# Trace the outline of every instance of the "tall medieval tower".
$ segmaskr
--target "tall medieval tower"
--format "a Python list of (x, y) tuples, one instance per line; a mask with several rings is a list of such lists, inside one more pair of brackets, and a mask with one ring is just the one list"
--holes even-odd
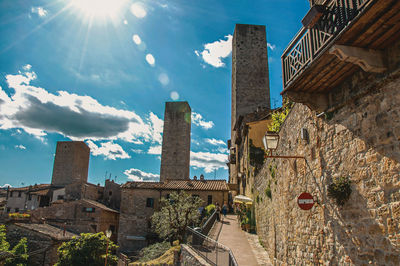
[(160, 181), (163, 182), (169, 179), (177, 179), (184, 180), (189, 179), (190, 153), (191, 114), (191, 109), (187, 101), (181, 102), (166, 102), (164, 121), (162, 151), (161, 162)]
[(90, 152), (89, 148), (84, 142), (80, 141), (64, 141), (62, 142), (57, 142), (56, 153), (54, 162), (52, 180), (51, 184), (55, 186), (63, 186), (74, 183), (87, 183)]
[(258, 107), (270, 108), (270, 99), (269, 76), (266, 31), (265, 26), (259, 25), (236, 24), (232, 44), (232, 94), (231, 117), (231, 129), (233, 130), (235, 124), (238, 117), (256, 111)]

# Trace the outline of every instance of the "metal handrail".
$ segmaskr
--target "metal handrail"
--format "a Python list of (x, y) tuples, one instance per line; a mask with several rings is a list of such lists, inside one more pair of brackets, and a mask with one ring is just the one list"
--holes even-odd
[[(230, 263), (229, 265), (236, 266), (238, 266), (237, 262), (233, 254), (232, 250), (228, 247), (207, 236), (189, 227), (187, 227), (187, 230), (191, 233), (196, 235), (203, 239), (204, 239), (214, 244), (216, 247), (221, 247), (223, 249), (227, 251), (228, 251), (229, 255)], [(198, 254), (204, 258), (209, 262), (214, 263), (212, 264), (218, 265), (218, 248), (216, 250), (217, 257), (216, 255), (216, 257), (217, 259), (215, 263), (209, 260), (209, 259), (199, 252), (197, 252)], [(189, 243), (188, 243), (189, 245), (191, 244)], [(194, 249), (195, 251), (197, 250), (195, 249)]]

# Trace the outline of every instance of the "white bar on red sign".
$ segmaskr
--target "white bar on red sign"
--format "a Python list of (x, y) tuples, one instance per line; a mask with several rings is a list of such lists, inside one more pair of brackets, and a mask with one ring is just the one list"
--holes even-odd
[(313, 202), (313, 199), (300, 199), (298, 200), (299, 204), (313, 204), (314, 200)]

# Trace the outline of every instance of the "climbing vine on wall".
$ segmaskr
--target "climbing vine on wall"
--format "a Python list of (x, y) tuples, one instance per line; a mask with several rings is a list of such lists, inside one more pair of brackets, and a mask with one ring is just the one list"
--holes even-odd
[(271, 123), (268, 128), (269, 131), (278, 132), (279, 132), (281, 126), (285, 120), (290, 111), (293, 106), (293, 103), (287, 99), (284, 99), (283, 102), (282, 108), (274, 112), (273, 112), (271, 117), (272, 119)]

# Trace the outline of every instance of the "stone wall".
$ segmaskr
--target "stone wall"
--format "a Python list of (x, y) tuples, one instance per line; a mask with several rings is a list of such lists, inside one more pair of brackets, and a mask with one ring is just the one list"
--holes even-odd
[(79, 182), (87, 183), (90, 149), (84, 142), (80, 141), (65, 141), (63, 142), (57, 142), (56, 155), (55, 155), (52, 178), (52, 185), (57, 186), (64, 186), (72, 183)]
[(112, 180), (107, 179), (105, 182), (104, 191), (104, 203), (111, 208), (119, 210), (120, 209), (121, 197), (121, 185), (117, 183), (116, 183)]
[[(174, 192), (173, 190), (140, 189), (133, 189), (123, 188), (121, 194), (121, 203), (119, 224), (118, 243), (122, 251), (129, 252), (143, 248), (147, 245), (146, 237), (150, 231), (150, 217), (153, 215), (154, 211), (160, 209), (160, 198), (168, 195)], [(199, 196), (203, 201), (205, 207), (207, 204), (208, 196), (212, 195), (212, 203), (218, 202), (222, 206), (223, 202), (228, 200), (228, 192), (218, 191), (198, 191), (194, 190), (192, 191), (185, 191), (186, 193)], [(154, 198), (154, 207), (147, 207), (146, 202), (147, 198)]]
[(190, 246), (182, 244), (181, 247), (181, 265), (196, 266), (206, 266), (211, 265), (206, 261), (193, 250)]
[[(318, 117), (304, 105), (296, 104), (287, 118), (280, 132), (280, 145), (274, 154), (305, 156), (307, 165), (300, 159), (267, 159), (261, 172), (256, 176), (255, 185), (259, 201), (256, 205), (257, 231), (261, 240), (271, 257), (290, 265), (306, 265), (322, 263), (332, 265), (400, 265), (400, 95), (400, 71), (393, 68), (396, 64), (391, 64), (392, 74), (380, 75), (369, 74), (359, 71), (332, 93), (333, 96), (343, 95), (332, 99), (336, 105), (327, 113)], [(349, 201), (340, 208), (327, 194), (327, 187), (334, 177), (350, 177), (352, 192)], [(310, 211), (301, 210), (297, 204), (297, 196), (306, 191), (312, 194), (317, 202)], [(301, 128), (308, 130), (309, 140), (301, 138)], [(267, 189), (271, 190), (272, 198), (267, 197)]]
[(245, 115), (254, 112), (259, 107), (263, 107), (270, 108), (269, 74), (268, 65), (267, 43), (265, 26), (259, 25), (254, 25), (236, 24), (232, 42), (232, 95), (231, 110), (232, 114), (231, 123), (231, 128), (232, 132), (237, 119), (241, 115)]
[(168, 179), (189, 179), (190, 151), (191, 116), (191, 110), (189, 104), (186, 102), (166, 102), (164, 118), (163, 138), (162, 145), (160, 180), (162, 182)]
[(30, 256), (29, 257), (28, 265), (53, 265), (57, 262), (58, 258), (57, 251), (58, 247), (62, 244), (62, 241), (54, 241), (51, 237), (29, 230), (20, 227), (12, 224), (7, 225), (7, 238), (9, 241), (12, 248), (18, 243), (21, 238), (26, 237), (27, 239), (28, 253), (41, 250), (41, 252), (35, 254)]

